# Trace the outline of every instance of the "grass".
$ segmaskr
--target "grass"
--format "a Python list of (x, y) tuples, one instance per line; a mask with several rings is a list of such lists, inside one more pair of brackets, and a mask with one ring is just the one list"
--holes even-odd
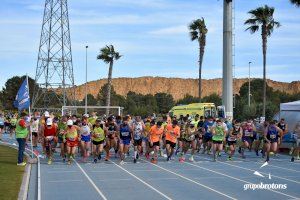
[(25, 169), (26, 168), (21, 166), (17, 166), (17, 157), (18, 151), (14, 149), (8, 147), (2, 146), (0, 146), (0, 199), (11, 200), (16, 200), (18, 197), (19, 190), (22, 182), (23, 174)]

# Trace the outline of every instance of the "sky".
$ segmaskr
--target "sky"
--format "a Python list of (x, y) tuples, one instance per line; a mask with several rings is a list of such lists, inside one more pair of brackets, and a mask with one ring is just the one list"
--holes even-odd
[[(223, 1), (213, 0), (68, 0), (75, 84), (79, 85), (85, 82), (85, 46), (88, 45), (88, 81), (107, 77), (108, 67), (104, 62), (96, 59), (99, 49), (107, 45), (113, 44), (123, 57), (114, 64), (113, 77), (129, 77), (152, 76), (191, 78), (198, 78), (198, 43), (189, 39), (188, 24), (193, 20), (204, 17), (208, 28), (207, 39), (203, 64), (203, 79), (222, 78), (222, 39)], [(268, 40), (267, 65), (267, 78), (279, 81), (288, 82), (300, 80), (300, 9), (290, 4), (288, 0), (235, 0), (235, 61), (234, 76), (238, 78), (248, 77), (248, 62), (251, 61), (251, 77), (262, 77), (262, 49), (260, 32), (253, 35), (245, 31), (244, 21), (251, 16), (247, 12), (265, 4), (275, 7), (274, 18), (282, 24), (281, 28), (276, 29)], [(43, 13), (44, 0), (1, 0), (0, 13), (0, 89), (4, 86), (7, 79), (13, 76), (27, 74), (34, 78), (37, 60)]]

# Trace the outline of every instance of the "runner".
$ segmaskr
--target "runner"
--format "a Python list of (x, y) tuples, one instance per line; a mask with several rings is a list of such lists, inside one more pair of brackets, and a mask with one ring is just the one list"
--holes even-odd
[(183, 142), (184, 138), (183, 137), (185, 133), (185, 131), (188, 125), (188, 118), (186, 117), (182, 117), (182, 120), (180, 122), (180, 135), (178, 139), (177, 138), (178, 143), (177, 148), (175, 154), (176, 155), (179, 153), (177, 152), (182, 152), (183, 146)]
[(210, 154), (211, 147), (212, 143), (212, 128), (215, 122), (214, 123), (213, 118), (212, 116), (208, 116), (207, 118), (207, 122), (206, 120), (203, 125), (203, 129), (202, 131), (204, 132), (203, 145), (203, 150), (202, 154), (204, 154), (206, 150), (208, 155), (209, 154)]
[(107, 130), (99, 118), (95, 121), (95, 125), (93, 126), (92, 137), (93, 149), (94, 163), (97, 163), (97, 159), (100, 160), (101, 160), (101, 155), (104, 147), (105, 139), (107, 134)]
[[(160, 147), (159, 154), (161, 157), (165, 157), (166, 156), (163, 152), (164, 149), (166, 149), (166, 141), (165, 136), (166, 138), (165, 133), (165, 131), (164, 131), (164, 134), (163, 132), (162, 137), (160, 141)], [(162, 126), (164, 130), (165, 130), (166, 128), (168, 124), (168, 116), (164, 115), (162, 121)]]
[(135, 164), (137, 160), (142, 151), (142, 140), (143, 134), (145, 130), (145, 126), (140, 116), (136, 116), (136, 120), (133, 124), (133, 130), (134, 148), (134, 162)]
[(17, 114), (14, 114), (12, 118), (10, 120), (10, 126), (11, 124), (10, 131), (10, 139), (14, 138), (13, 137), (14, 132), (15, 133), (16, 126), (18, 119), (17, 118)]
[(145, 125), (145, 131), (143, 133), (142, 142), (143, 152), (145, 152), (145, 156), (148, 160), (149, 158), (149, 144), (148, 137), (151, 127), (151, 119), (149, 116), (146, 120)]
[(81, 143), (81, 148), (83, 157), (82, 158), (82, 162), (86, 162), (88, 157), (90, 156), (91, 146), (91, 129), (92, 125), (88, 122), (88, 115), (86, 114), (84, 115), (83, 116), (80, 131), (80, 136), (81, 140), (80, 145)]
[(213, 138), (212, 136), (213, 148), (213, 161), (216, 161), (218, 153), (222, 151), (223, 149), (223, 142), (225, 139), (226, 134), (226, 130), (221, 120), (218, 120), (217, 119), (215, 127), (214, 125), (212, 129)]
[(34, 117), (33, 118), (31, 122), (31, 126), (32, 138), (33, 139), (32, 144), (35, 149), (37, 146), (38, 139), (39, 125), (39, 121), (37, 117), (36, 116)]
[(159, 121), (155, 125), (151, 127), (149, 137), (149, 146), (151, 150), (153, 150), (151, 161), (152, 163), (156, 164), (157, 162), (158, 154), (160, 147), (160, 141), (162, 137), (163, 131), (164, 133), (164, 128), (162, 127), (162, 123), (163, 122)]
[(293, 136), (294, 134), (295, 142), (295, 148), (293, 148), (293, 150), (291, 154), (292, 155), (291, 162), (294, 162), (295, 158), (295, 156), (298, 161), (300, 158), (299, 159), (300, 145), (300, 122), (299, 120), (295, 126)]
[(78, 141), (80, 140), (78, 133), (80, 131), (80, 127), (73, 125), (73, 120), (71, 119), (70, 118), (67, 122), (67, 128), (65, 132), (66, 141), (67, 147), (67, 156), (68, 160), (67, 164), (70, 165), (72, 160), (75, 158), (75, 152), (78, 145)]
[(278, 137), (282, 134), (282, 130), (278, 127), (276, 126), (275, 121), (271, 121), (269, 125), (266, 129), (265, 134), (265, 150), (267, 154), (266, 162), (270, 161), (269, 160), (270, 151), (275, 152), (277, 152), (278, 144)]
[(5, 123), (4, 117), (2, 113), (0, 113), (0, 140), (2, 140), (2, 136), (4, 129), (4, 121)]
[(229, 132), (229, 136), (227, 140), (227, 144), (229, 145), (229, 151), (230, 151), (228, 156), (228, 160), (232, 160), (232, 156), (234, 155), (237, 141), (240, 137), (241, 139), (242, 131), (241, 124), (240, 120), (235, 120), (234, 123), (233, 129)]
[(67, 151), (66, 138), (67, 122), (68, 120), (67, 116), (63, 116), (61, 120), (59, 121), (58, 126), (58, 135), (57, 133), (58, 142), (60, 146), (61, 151), (60, 155), (62, 158), (64, 163), (66, 160), (66, 155)]
[[(285, 119), (283, 117), (277, 125), (282, 131), (282, 135), (280, 135), (278, 139), (279, 139), (278, 142), (278, 146), (279, 146), (281, 145), (283, 136), (288, 133), (288, 124), (285, 123)], [(277, 151), (276, 153), (278, 153)], [(278, 149), (279, 151), (279, 148)]]
[(241, 154), (242, 158), (246, 158), (244, 153), (245, 149), (250, 147), (251, 139), (252, 141), (251, 137), (253, 137), (253, 131), (255, 130), (255, 126), (252, 124), (251, 120), (248, 120), (247, 122), (242, 125), (243, 134), (242, 135), (242, 141), (244, 143), (240, 146), (239, 153)]
[(53, 124), (53, 120), (50, 118), (48, 118), (46, 122), (46, 124), (42, 129), (43, 137), (44, 141), (44, 145), (46, 149), (46, 155), (48, 159), (48, 164), (51, 165), (52, 163), (53, 157), (53, 153), (52, 149), (54, 145), (54, 141), (57, 134), (57, 127)]
[(196, 135), (197, 148), (197, 152), (200, 152), (201, 147), (203, 144), (203, 139), (204, 131), (203, 133), (204, 118), (205, 117), (201, 116), (199, 121), (197, 125), (196, 126), (198, 130), (198, 133)]
[(264, 156), (264, 152), (263, 148), (264, 144), (264, 131), (267, 126), (268, 126), (267, 122), (261, 123), (258, 122), (260, 121), (256, 121), (255, 125), (256, 129), (257, 139), (254, 143), (254, 149), (256, 153), (256, 156), (259, 156), (259, 150), (261, 150), (262, 156), (263, 158)]
[(171, 161), (170, 160), (174, 152), (174, 148), (176, 147), (177, 139), (180, 135), (180, 127), (178, 125), (178, 121), (173, 119), (172, 124), (168, 124), (165, 130), (166, 132), (166, 145), (167, 157), (167, 161)]
[(105, 160), (108, 161), (110, 158), (110, 154), (109, 152), (111, 148), (114, 148), (115, 152), (115, 158), (117, 155), (117, 137), (116, 135), (118, 131), (118, 126), (115, 122), (112, 116), (107, 119), (106, 127), (107, 127), (108, 134), (107, 134), (105, 150), (106, 152), (106, 156)]
[(121, 165), (124, 164), (125, 155), (129, 150), (130, 144), (133, 137), (133, 132), (132, 128), (129, 124), (130, 117), (129, 116), (125, 116), (123, 119), (123, 123), (120, 125), (119, 130), (119, 135), (118, 133), (119, 141), (119, 146), (120, 162)]
[(194, 162), (194, 153), (196, 150), (196, 143), (195, 136), (197, 133), (197, 129), (195, 125), (195, 123), (190, 123), (185, 127), (185, 131), (183, 133), (183, 146), (181, 156), (179, 159), (180, 162), (184, 162), (185, 160), (185, 155), (190, 148), (192, 148), (191, 153), (191, 157), (188, 159), (192, 162)]

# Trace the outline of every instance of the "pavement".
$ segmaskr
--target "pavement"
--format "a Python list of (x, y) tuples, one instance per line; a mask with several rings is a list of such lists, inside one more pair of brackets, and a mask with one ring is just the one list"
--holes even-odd
[[(160, 157), (157, 164), (150, 163), (145, 157), (141, 157), (135, 165), (132, 158), (133, 153), (131, 151), (131, 156), (127, 157), (124, 165), (119, 165), (119, 159), (112, 156), (110, 161), (101, 160), (96, 164), (92, 163), (92, 158), (86, 163), (81, 163), (78, 155), (70, 166), (63, 162), (58, 153), (56, 153), (52, 165), (48, 165), (46, 159), (40, 158), (41, 180), (41, 199), (45, 200), (60, 199), (70, 199), (74, 200), (88, 199), (92, 200), (105, 199), (122, 200), (127, 198), (134, 199), (154, 200), (159, 199), (176, 199), (180, 200), (199, 199), (257, 199), (277, 199), (281, 200), (286, 199), (300, 199), (300, 161), (290, 162), (290, 156), (280, 154), (276, 157), (272, 157), (268, 165), (261, 167), (265, 162), (261, 157), (257, 157), (254, 152), (246, 152), (246, 159), (240, 158), (237, 153), (232, 161), (226, 161), (227, 156), (224, 152), (217, 162), (213, 162), (211, 155), (203, 154), (196, 154), (194, 163), (187, 161), (183, 163), (178, 162), (178, 157), (168, 163), (165, 158)], [(37, 177), (36, 172), (37, 166), (33, 165), (29, 184), (28, 199), (36, 199)], [(273, 184), (273, 189), (257, 189), (253, 190), (253, 188), (263, 184)], [(287, 188), (278, 189), (279, 184), (283, 185)], [(14, 143), (14, 141), (4, 137), (9, 142)], [(254, 174), (254, 172), (258, 172), (260, 176)], [(271, 187), (267, 185), (264, 187)]]

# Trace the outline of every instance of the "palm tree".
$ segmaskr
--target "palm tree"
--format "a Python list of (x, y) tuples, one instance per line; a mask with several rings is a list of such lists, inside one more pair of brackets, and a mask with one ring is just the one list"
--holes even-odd
[(205, 48), (206, 42), (206, 35), (208, 31), (208, 30), (206, 27), (205, 21), (203, 17), (201, 18), (203, 19), (199, 19), (192, 21), (193, 22), (189, 25), (190, 35), (192, 41), (197, 40), (199, 44), (199, 81), (198, 79), (199, 85), (199, 87), (198, 96), (201, 103), (201, 88), (202, 70), (202, 65)]
[(245, 30), (250, 32), (252, 34), (260, 30), (261, 29), (262, 42), (263, 58), (263, 111), (262, 116), (265, 117), (266, 105), (266, 64), (267, 42), (267, 38), (270, 37), (274, 29), (279, 27), (280, 23), (274, 20), (273, 16), (274, 12), (274, 7), (270, 7), (266, 5), (264, 7), (260, 7), (253, 10), (251, 10), (247, 13), (251, 14), (251, 18), (247, 19), (244, 24), (250, 26)]
[(300, 0), (290, 0), (291, 3), (297, 5), (295, 6), (300, 7)]
[(106, 100), (106, 104), (108, 107), (106, 110), (106, 114), (108, 117), (109, 113), (109, 109), (111, 98), (111, 94), (112, 76), (113, 64), (115, 60), (117, 60), (122, 56), (118, 53), (120, 52), (116, 52), (113, 45), (106, 46), (100, 49), (100, 53), (97, 57), (97, 59), (103, 60), (105, 63), (109, 64), (108, 80), (108, 84)]

